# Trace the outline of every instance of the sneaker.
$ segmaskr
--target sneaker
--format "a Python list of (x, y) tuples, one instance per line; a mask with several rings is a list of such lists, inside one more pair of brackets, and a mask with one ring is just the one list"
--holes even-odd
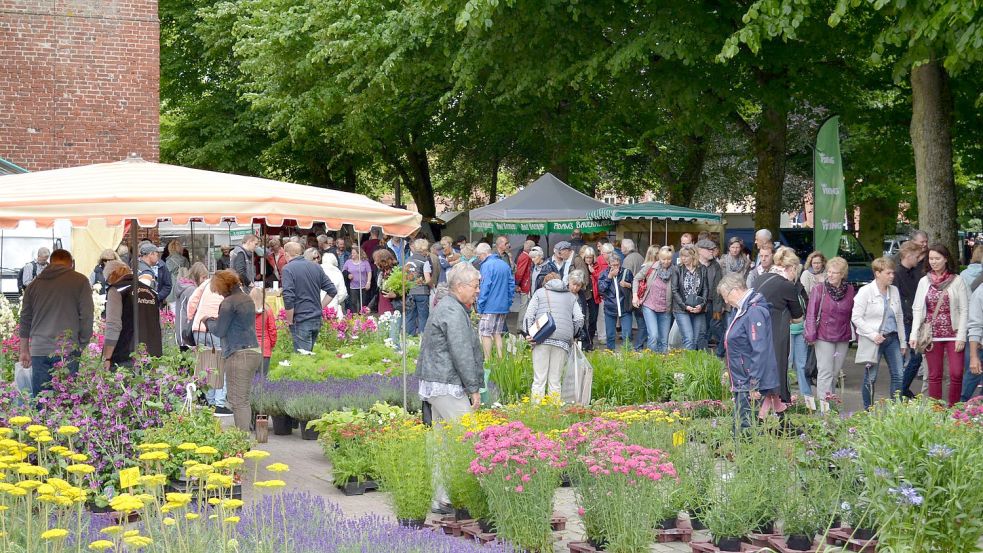
[(231, 415), (233, 414), (231, 410), (224, 406), (217, 406), (214, 411), (216, 415)]

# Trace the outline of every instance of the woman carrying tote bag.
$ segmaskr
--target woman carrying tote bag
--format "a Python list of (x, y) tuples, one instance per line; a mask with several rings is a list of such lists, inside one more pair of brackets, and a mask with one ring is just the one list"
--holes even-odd
[(527, 329), (531, 329), (534, 322), (541, 316), (545, 314), (551, 315), (555, 329), (539, 343), (531, 336), (527, 338), (533, 343), (532, 356), (534, 374), (531, 395), (534, 401), (541, 400), (548, 388), (549, 393), (560, 393), (562, 372), (566, 364), (573, 340), (584, 323), (584, 317), (576, 297), (568, 288), (557, 273), (549, 273), (544, 279), (544, 285), (533, 294), (528, 305), (524, 322)]

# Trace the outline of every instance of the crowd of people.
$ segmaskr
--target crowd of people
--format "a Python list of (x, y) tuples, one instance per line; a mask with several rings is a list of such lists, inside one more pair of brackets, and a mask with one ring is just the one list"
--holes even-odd
[[(871, 406), (881, 358), (887, 365), (892, 398), (923, 393), (941, 400), (947, 373), (950, 405), (980, 392), (983, 325), (983, 244), (975, 246), (970, 266), (958, 275), (956, 260), (942, 244), (929, 245), (926, 233), (916, 230), (894, 258), (880, 257), (872, 263), (874, 280), (858, 289), (849, 284), (848, 262), (813, 251), (803, 263), (791, 248), (776, 246), (769, 231), (759, 230), (752, 247), (733, 237), (722, 251), (710, 234), (682, 235), (679, 245), (652, 245), (642, 254), (631, 239), (586, 241), (578, 231), (547, 249), (532, 235), (515, 249), (505, 235), (471, 244), (465, 237), (429, 240), (385, 237), (376, 228), (366, 236), (293, 235), (268, 238), (264, 248), (258, 235), (246, 235), (238, 245), (223, 250), (213, 275), (203, 261), (192, 262), (180, 241), (139, 243), (134, 276), (128, 247), (104, 251), (88, 279), (76, 272), (69, 251), (39, 251), (27, 274), (21, 311), (22, 365), (33, 366), (33, 393), (46, 388), (51, 368), (85, 346), (92, 334), (92, 288), (106, 295), (104, 360), (107, 365), (129, 365), (137, 342), (152, 356), (162, 352), (159, 309), (174, 311), (178, 344), (197, 349), (199, 370), (209, 378), (208, 403), (247, 426), (249, 384), (257, 371), (266, 371), (277, 338), (274, 316), (266, 307), (264, 290), (280, 289), (294, 350), (313, 351), (321, 329), (324, 309), (330, 306), (339, 317), (348, 311), (403, 312), (408, 335), (426, 335), (434, 324), (447, 325), (461, 313), (439, 307), (441, 298), (455, 298), (478, 317), (475, 359), (504, 355), (503, 336), (512, 331), (533, 343), (533, 397), (558, 392), (571, 348), (621, 347), (667, 353), (674, 343), (687, 350), (710, 350), (725, 360), (739, 406), (761, 398), (762, 412), (782, 412), (792, 396), (789, 374), (794, 374), (800, 396), (821, 407), (833, 397), (847, 363), (851, 341), (857, 344), (855, 361), (863, 372), (863, 406)], [(404, 270), (405, 294), (385, 289), (385, 282), (396, 269)], [(57, 336), (73, 336), (68, 353), (55, 348)], [(924, 371), (925, 390), (910, 390), (918, 372)]]

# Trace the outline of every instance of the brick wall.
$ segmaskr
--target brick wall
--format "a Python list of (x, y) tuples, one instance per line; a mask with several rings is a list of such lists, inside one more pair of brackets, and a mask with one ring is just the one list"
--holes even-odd
[(157, 0), (0, 0), (0, 156), (31, 171), (121, 160), (130, 152), (137, 152), (146, 160), (158, 160), (159, 132), (159, 27), (157, 16)]

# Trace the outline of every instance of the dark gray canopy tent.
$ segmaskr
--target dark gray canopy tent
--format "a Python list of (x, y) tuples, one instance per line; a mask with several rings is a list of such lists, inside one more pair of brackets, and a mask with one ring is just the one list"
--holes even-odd
[(535, 234), (545, 236), (551, 233), (568, 234), (577, 228), (587, 234), (609, 229), (614, 225), (609, 221), (597, 221), (588, 217), (588, 212), (608, 205), (572, 188), (548, 172), (512, 196), (484, 207), (469, 211), (471, 231), (490, 232), (501, 234)]

